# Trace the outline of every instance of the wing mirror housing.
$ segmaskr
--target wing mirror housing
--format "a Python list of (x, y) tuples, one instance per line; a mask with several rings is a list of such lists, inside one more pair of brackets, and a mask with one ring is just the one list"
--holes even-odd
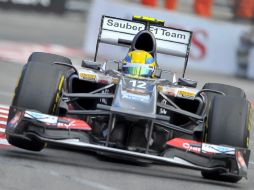
[(164, 70), (160, 68), (156, 68), (154, 72), (154, 76), (157, 78), (163, 79), (167, 80), (171, 82), (176, 82), (175, 75), (176, 74), (172, 72), (167, 70)]
[(196, 88), (197, 86), (197, 81), (196, 81), (189, 79), (183, 78), (179, 78), (177, 84), (183, 86), (191, 87)]
[(122, 70), (122, 63), (120, 61), (110, 60), (106, 62), (105, 65), (105, 69), (104, 67), (105, 71), (111, 70), (115, 70), (120, 71)]
[(82, 60), (82, 62), (81, 66), (87, 68), (95, 69), (96, 70), (100, 70), (100, 69), (102, 65), (102, 63), (100, 63), (88, 60)]

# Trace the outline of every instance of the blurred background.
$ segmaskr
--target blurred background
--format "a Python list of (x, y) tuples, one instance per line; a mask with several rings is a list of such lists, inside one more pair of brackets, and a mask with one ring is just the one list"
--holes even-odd
[[(28, 57), (33, 51), (40, 51), (54, 53), (66, 56), (72, 58), (74, 63), (80, 64), (81, 60), (85, 58), (92, 59), (94, 54), (101, 19), (101, 15), (105, 15), (131, 19), (132, 15), (143, 15), (165, 20), (167, 26), (175, 27), (193, 31), (193, 37), (190, 56), (187, 73), (187, 77), (199, 81), (200, 88), (206, 82), (221, 82), (243, 88), (246, 92), (249, 99), (254, 100), (254, 55), (253, 51), (254, 39), (254, 0), (0, 0), (0, 80), (5, 82), (8, 78), (8, 83), (0, 83), (0, 96), (4, 103), (10, 103), (17, 76), (23, 64), (25, 64)], [(111, 59), (122, 59), (128, 51), (125, 48), (106, 45), (101, 45), (99, 52), (100, 60)], [(178, 72), (183, 68), (183, 60), (178, 60), (173, 57), (160, 55), (158, 59), (158, 64), (162, 67)]]

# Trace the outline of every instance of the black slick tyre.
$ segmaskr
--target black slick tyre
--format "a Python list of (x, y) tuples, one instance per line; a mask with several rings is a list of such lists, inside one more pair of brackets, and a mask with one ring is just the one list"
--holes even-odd
[[(226, 96), (230, 96), (242, 98), (246, 98), (245, 92), (240, 88), (224, 84), (216, 83), (206, 83), (203, 87), (202, 89), (207, 89), (223, 92)], [(206, 93), (208, 97), (208, 99), (212, 100), (211, 99), (216, 95), (219, 95), (216, 93), (212, 92), (208, 92)]]
[[(52, 54), (44, 53), (33, 53), (28, 60), (28, 63), (24, 66), (20, 76), (18, 82), (12, 102), (12, 106), (35, 110), (47, 114), (55, 114), (57, 110), (58, 102), (59, 104), (60, 95), (65, 79), (65, 73), (71, 68), (64, 65), (58, 65), (53, 62), (59, 62), (71, 65), (71, 61), (67, 58), (60, 56)], [(8, 134), (7, 139), (9, 143), (20, 148), (36, 151), (39, 151), (44, 148), (45, 144), (31, 137), (22, 137), (14, 135)]]
[[(232, 96), (222, 96), (218, 95), (214, 96), (210, 106), (208, 117), (208, 123), (206, 137), (206, 142), (208, 143), (220, 145), (227, 145), (235, 147), (247, 148), (249, 143), (249, 139), (251, 122), (251, 114), (252, 112), (250, 104), (245, 98), (236, 97)], [(221, 173), (217, 171), (210, 172), (202, 171), (203, 178), (225, 181), (235, 183), (239, 181), (243, 177), (236, 176), (232, 176)]]

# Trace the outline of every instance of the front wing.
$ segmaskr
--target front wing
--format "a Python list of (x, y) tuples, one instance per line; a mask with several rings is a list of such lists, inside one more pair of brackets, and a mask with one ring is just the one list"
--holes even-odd
[(160, 155), (155, 155), (148, 152), (143, 153), (111, 147), (110, 144), (98, 144), (94, 143), (91, 133), (91, 128), (85, 121), (69, 118), (59, 117), (40, 113), (35, 111), (20, 109), (22, 108), (11, 107), (9, 114), (6, 130), (7, 140), (9, 136), (21, 139), (27, 139), (32, 138), (51, 145), (57, 145), (82, 150), (88, 150), (108, 153), (119, 156), (121, 158), (126, 158), (148, 160), (159, 163), (173, 164), (182, 167), (205, 171), (218, 171), (226, 175), (239, 176), (247, 178), (247, 171), (250, 152), (248, 149), (225, 146), (209, 144), (186, 139), (176, 138), (168, 141), (166, 150)]

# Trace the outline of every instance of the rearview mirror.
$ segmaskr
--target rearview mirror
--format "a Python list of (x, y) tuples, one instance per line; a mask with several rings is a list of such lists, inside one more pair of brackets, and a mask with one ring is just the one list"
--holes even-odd
[(180, 78), (178, 80), (178, 85), (191, 87), (196, 88), (197, 86), (197, 82), (193, 80), (190, 79)]
[(156, 78), (163, 79), (167, 80), (173, 83), (176, 82), (176, 78), (175, 73), (167, 70), (164, 70), (160, 68), (156, 68), (154, 72), (154, 75)]
[(110, 70), (115, 70), (119, 71), (122, 70), (122, 65), (120, 61), (110, 60), (106, 62), (105, 65), (105, 71)]
[(96, 70), (100, 70), (100, 69), (102, 65), (102, 63), (95, 62), (90, 60), (82, 60), (82, 62), (81, 66), (87, 68), (95, 69)]

